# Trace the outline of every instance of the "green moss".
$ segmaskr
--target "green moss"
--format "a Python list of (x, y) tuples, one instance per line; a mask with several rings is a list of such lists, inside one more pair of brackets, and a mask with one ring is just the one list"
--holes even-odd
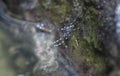
[(105, 62), (106, 62), (104, 58), (105, 57), (103, 57), (96, 53), (97, 51), (94, 46), (92, 42), (91, 44), (92, 40), (91, 42), (87, 42), (89, 41), (85, 39), (78, 39), (75, 37), (79, 37), (75, 35), (71, 38), (70, 43), (70, 44), (73, 48), (74, 47), (72, 54), (72, 56), (73, 60), (77, 63), (81, 62), (81, 61), (90, 67), (95, 67), (95, 73), (94, 71), (95, 75), (96, 76), (97, 73), (98, 75), (97, 76), (100, 74), (100, 76), (102, 76), (101, 73), (102, 75), (105, 70), (105, 66), (106, 66)]
[[(106, 61), (104, 57), (101, 53), (100, 50), (101, 50), (101, 46), (99, 44), (99, 40), (98, 36), (97, 29), (100, 23), (98, 12), (98, 11), (94, 5), (90, 5), (91, 4), (95, 3), (91, 0), (87, 0), (83, 1), (84, 5), (82, 6), (83, 8), (82, 7), (83, 12), (82, 14), (83, 16), (81, 21), (80, 22), (79, 20), (80, 24), (84, 25), (81, 27), (84, 27), (83, 31), (82, 35), (83, 33), (83, 36), (81, 35), (80, 34), (81, 31), (79, 30), (77, 30), (71, 34), (74, 35), (71, 38), (69, 42), (70, 45), (69, 46), (73, 47), (72, 57), (75, 62), (78, 63), (82, 62), (89, 67), (94, 67), (94, 71), (93, 76), (105, 76), (106, 65)], [(90, 3), (89, 4), (89, 6), (86, 6), (86, 3)]]

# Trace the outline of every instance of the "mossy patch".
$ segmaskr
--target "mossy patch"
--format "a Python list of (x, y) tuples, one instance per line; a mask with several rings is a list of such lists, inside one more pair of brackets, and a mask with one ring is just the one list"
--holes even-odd
[[(84, 65), (86, 65), (88, 69), (86, 74), (90, 72), (89, 71), (91, 67), (92, 69), (94, 66), (94, 71), (92, 72), (92, 76), (107, 76), (105, 75), (106, 65), (106, 58), (105, 60), (104, 55), (102, 55), (101, 51), (102, 49), (100, 45), (99, 46), (99, 41), (98, 34), (97, 30), (100, 23), (99, 17), (98, 10), (97, 10), (95, 5), (93, 5), (94, 1), (90, 0), (86, 0), (84, 1), (80, 1), (83, 2), (82, 11), (82, 17), (78, 24), (79, 25), (77, 28), (79, 27), (80, 29), (80, 30), (76, 30), (77, 31), (72, 32), (72, 36), (70, 40), (69, 41), (69, 46), (71, 47), (72, 51), (72, 56), (71, 58), (76, 62), (75, 65), (77, 64), (78, 66), (80, 63), (84, 63)], [(83, 30), (82, 34), (84, 35), (81, 35), (81, 31), (79, 31), (82, 30)], [(88, 68), (89, 66), (90, 68)], [(79, 67), (78, 69), (80, 69)]]

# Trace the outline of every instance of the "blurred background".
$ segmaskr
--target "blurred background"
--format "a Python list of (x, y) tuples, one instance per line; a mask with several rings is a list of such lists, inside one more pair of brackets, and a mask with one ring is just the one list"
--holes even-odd
[[(0, 76), (120, 76), (120, 19), (120, 0), (0, 0)], [(46, 67), (48, 68), (43, 68)]]

